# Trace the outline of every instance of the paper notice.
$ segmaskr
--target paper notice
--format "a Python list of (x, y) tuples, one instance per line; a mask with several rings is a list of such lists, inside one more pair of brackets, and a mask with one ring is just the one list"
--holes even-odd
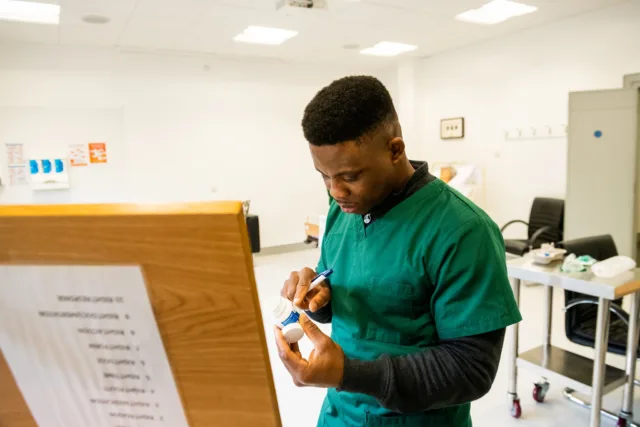
[(74, 144), (69, 146), (70, 150), (69, 152), (70, 158), (70, 166), (87, 166), (89, 163), (89, 152), (87, 144)]
[(9, 166), (8, 170), (9, 176), (9, 186), (22, 186), (28, 184), (28, 168), (24, 165), (22, 166)]
[(0, 266), (0, 347), (37, 425), (41, 427), (184, 427), (188, 426), (147, 293), (143, 277), (138, 267), (64, 266)]
[(106, 143), (89, 143), (89, 147), (90, 161), (92, 163), (107, 163)]
[(12, 166), (23, 165), (26, 163), (24, 156), (24, 144), (6, 144), (7, 164), (8, 166)]

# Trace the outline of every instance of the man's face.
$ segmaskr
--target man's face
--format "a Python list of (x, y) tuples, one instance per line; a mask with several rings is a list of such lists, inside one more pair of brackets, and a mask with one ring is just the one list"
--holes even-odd
[(386, 198), (393, 189), (393, 182), (394, 164), (392, 152), (388, 149), (386, 141), (375, 136), (360, 143), (349, 141), (334, 145), (318, 146), (310, 145), (311, 153), (315, 167), (322, 176), (327, 189), (345, 213), (364, 215)]

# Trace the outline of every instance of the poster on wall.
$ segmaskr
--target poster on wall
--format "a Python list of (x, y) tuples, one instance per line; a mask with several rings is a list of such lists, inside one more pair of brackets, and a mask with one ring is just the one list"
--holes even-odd
[(13, 165), (8, 167), (9, 179), (9, 186), (23, 186), (28, 184), (28, 176), (27, 169), (26, 165)]
[(89, 143), (89, 147), (90, 161), (92, 163), (107, 163), (106, 143), (99, 143), (95, 142), (93, 143)]
[(89, 152), (88, 148), (86, 144), (72, 144), (69, 148), (69, 156), (71, 166), (87, 166), (89, 163)]
[(6, 144), (7, 164), (9, 167), (14, 166), (25, 165), (26, 161), (24, 155), (24, 144), (9, 143)]

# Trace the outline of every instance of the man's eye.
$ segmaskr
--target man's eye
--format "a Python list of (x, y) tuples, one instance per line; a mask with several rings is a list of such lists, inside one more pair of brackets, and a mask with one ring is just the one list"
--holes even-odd
[(347, 182), (356, 182), (359, 177), (359, 175), (347, 175), (342, 178)]

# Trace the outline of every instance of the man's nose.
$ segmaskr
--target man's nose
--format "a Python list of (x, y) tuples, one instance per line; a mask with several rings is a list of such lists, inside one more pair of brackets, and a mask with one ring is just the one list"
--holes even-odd
[(343, 184), (338, 183), (334, 183), (332, 182), (329, 190), (329, 194), (335, 199), (342, 200), (346, 199), (349, 195), (350, 193), (348, 188)]
[(330, 185), (329, 191), (331, 195), (334, 199), (343, 200), (347, 197), (350, 193), (344, 184), (339, 182), (336, 180), (331, 180)]

